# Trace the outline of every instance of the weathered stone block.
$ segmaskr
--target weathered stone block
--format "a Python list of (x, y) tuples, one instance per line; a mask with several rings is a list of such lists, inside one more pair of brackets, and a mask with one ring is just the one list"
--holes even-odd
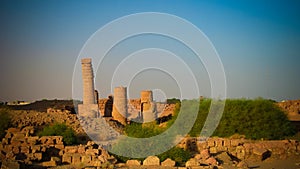
[(27, 145), (26, 143), (18, 141), (12, 141), (11, 140), (10, 145), (14, 147), (16, 146)]
[(105, 157), (101, 155), (102, 156), (98, 156), (98, 159), (103, 163), (107, 161), (107, 157), (106, 159)]
[(63, 137), (61, 136), (52, 136), (55, 144), (62, 145), (63, 145)]
[(88, 155), (98, 155), (99, 154), (99, 150), (97, 149), (87, 149), (85, 153)]
[(21, 149), (20, 152), (26, 154), (30, 153), (30, 147), (28, 146), (23, 146), (19, 148)]
[(243, 146), (237, 146), (236, 149), (236, 157), (239, 159), (244, 159), (246, 154), (245, 149)]
[(4, 145), (6, 145), (10, 144), (10, 138), (3, 138), (1, 143)]
[(12, 138), (13, 134), (9, 132), (7, 132), (5, 136), (6, 139), (8, 139)]
[(65, 152), (68, 153), (77, 153), (78, 147), (76, 146), (65, 146)]
[(14, 153), (10, 151), (6, 153), (6, 158), (9, 159), (14, 160), (16, 156), (13, 154)]
[(32, 126), (28, 126), (24, 127), (21, 131), (21, 133), (24, 133), (26, 137), (27, 137), (32, 134), (34, 134), (34, 127)]
[(119, 168), (127, 168), (125, 163), (118, 163), (114, 165), (114, 167)]
[(34, 158), (34, 154), (32, 153), (28, 153), (30, 154), (26, 154), (27, 159), (30, 160), (36, 160)]
[(39, 140), (41, 144), (49, 145), (53, 145), (54, 144), (54, 140), (53, 139), (51, 136), (42, 136)]
[(46, 146), (41, 146), (40, 152), (41, 151), (42, 152), (46, 152), (47, 148)]
[(34, 153), (33, 155), (35, 160), (39, 160), (38, 161), (42, 160), (42, 153)]
[(223, 153), (219, 154), (216, 156), (217, 158), (221, 163), (222, 164), (233, 164), (233, 162), (231, 158), (228, 154), (227, 152), (221, 152)]
[(198, 151), (200, 152), (202, 150), (207, 148), (208, 147), (207, 142), (197, 142)]
[(35, 145), (31, 146), (31, 152), (34, 153), (35, 153), (41, 150), (41, 146), (39, 145)]
[(13, 148), (13, 146), (11, 145), (5, 145), (4, 147), (4, 151), (7, 152), (11, 152)]
[(16, 147), (13, 147), (12, 151), (14, 154), (18, 154), (20, 152), (20, 148), (18, 146), (14, 146)]
[(218, 164), (217, 160), (213, 157), (211, 157), (205, 160), (205, 164), (210, 165), (218, 165)]
[(216, 140), (215, 138), (215, 143), (216, 147), (223, 147), (223, 139), (221, 138), (217, 138)]
[(208, 149), (205, 149), (200, 152), (200, 157), (196, 158), (199, 159), (197, 158), (202, 159), (208, 159), (210, 157), (210, 153)]
[(81, 158), (81, 162), (86, 163), (90, 163), (92, 160), (92, 156), (90, 155), (83, 155)]
[(11, 141), (25, 141), (25, 134), (23, 133), (14, 133), (12, 139), (11, 137)]
[(223, 144), (223, 146), (228, 148), (231, 147), (231, 141), (228, 139), (224, 139)]
[(47, 162), (42, 162), (42, 166), (47, 167), (53, 167), (57, 166), (57, 165), (56, 161), (45, 161)]
[(16, 133), (20, 132), (20, 129), (18, 128), (10, 128), (5, 131), (8, 133)]
[(99, 104), (79, 104), (78, 107), (78, 112), (80, 116), (90, 117), (92, 118), (96, 118), (99, 110), (98, 105)]
[(261, 160), (265, 160), (267, 158), (271, 156), (271, 152), (264, 148), (255, 147), (253, 150), (253, 154), (257, 155)]
[(126, 163), (127, 166), (140, 166), (141, 164), (141, 162), (137, 160), (127, 160)]
[(83, 146), (78, 146), (78, 153), (83, 153), (81, 154), (85, 153), (85, 147)]
[(39, 142), (42, 144), (45, 144), (47, 140), (47, 136), (41, 136), (43, 137), (39, 138)]
[(236, 146), (243, 145), (244, 144), (244, 140), (242, 139), (232, 139), (230, 144), (232, 144), (230, 145), (235, 147)]
[(209, 150), (210, 153), (214, 154), (218, 153), (217, 147), (210, 147)]
[(208, 138), (207, 141), (207, 145), (210, 147), (214, 147), (215, 145), (215, 140), (212, 138)]
[(199, 166), (200, 164), (197, 159), (193, 158), (192, 158), (188, 160), (185, 165), (186, 167), (190, 167)]
[(72, 162), (72, 156), (69, 154), (64, 154), (62, 157), (62, 163), (64, 163), (71, 164)]
[(285, 148), (281, 147), (276, 147), (271, 150), (272, 154), (273, 156), (273, 154), (277, 155), (281, 155), (286, 153), (286, 152)]
[(28, 137), (26, 138), (26, 142), (31, 145), (35, 145), (39, 139), (39, 137), (37, 136), (33, 136), (35, 137)]
[(248, 169), (248, 164), (244, 161), (242, 161), (238, 163), (236, 167), (239, 168), (243, 168)]
[(64, 149), (64, 145), (63, 144), (54, 145), (56, 146), (54, 147), (61, 150)]
[(242, 146), (246, 149), (245, 150), (246, 155), (252, 154), (253, 146), (253, 144), (251, 143), (246, 143)]
[(1, 169), (20, 169), (20, 166), (18, 162), (17, 161), (9, 160), (6, 160), (2, 161)]
[(159, 166), (160, 165), (160, 161), (158, 157), (156, 156), (151, 156), (147, 157), (143, 162), (143, 165), (148, 165), (146, 166), (152, 165)]
[(81, 155), (79, 154), (73, 154), (72, 157), (72, 164), (77, 164), (81, 162)]
[(92, 166), (96, 167), (100, 167), (102, 163), (100, 160), (93, 160), (91, 163)]
[(63, 156), (65, 153), (64, 149), (63, 149), (61, 150), (60, 150), (58, 154), (59, 156)]
[(228, 153), (234, 156), (236, 156), (236, 147), (232, 147), (228, 148)]
[(175, 167), (176, 162), (172, 160), (169, 158), (168, 158), (160, 164), (163, 166), (174, 167)]

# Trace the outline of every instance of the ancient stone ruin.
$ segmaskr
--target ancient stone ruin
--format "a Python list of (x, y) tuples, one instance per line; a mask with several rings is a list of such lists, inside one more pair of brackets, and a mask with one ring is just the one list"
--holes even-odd
[[(0, 158), (1, 168), (17, 169), (22, 168), (49, 168), (62, 165), (71, 165), (76, 168), (132, 168), (140, 166), (140, 168), (175, 168), (176, 162), (168, 158), (162, 162), (157, 156), (149, 156), (142, 161), (134, 159), (128, 160), (124, 163), (119, 162), (102, 147), (92, 141), (90, 141), (83, 145), (77, 145), (67, 146), (63, 141), (63, 136), (42, 136), (44, 137), (33, 136), (34, 130), (33, 126), (21, 128), (9, 128), (0, 145)], [(186, 169), (193, 168), (226, 168), (226, 166), (231, 166), (235, 168), (251, 168), (248, 163), (252, 161), (262, 161), (269, 160), (287, 159), (291, 156), (297, 155), (300, 151), (300, 145), (298, 141), (292, 140), (255, 141), (242, 138), (223, 138), (213, 137), (203, 141), (198, 138), (190, 137), (186, 137), (176, 146), (193, 152), (193, 156), (185, 163), (185, 167), (177, 167)]]
[(85, 58), (81, 60), (82, 70), (83, 91), (83, 104), (79, 104), (78, 107), (78, 113), (80, 116), (89, 117), (95, 118), (99, 116), (98, 104), (96, 104), (95, 95), (94, 82), (94, 78), (91, 58)]
[(22, 129), (16, 128), (9, 128), (7, 132), (0, 145), (0, 163), (2, 162), (1, 168), (15, 169), (24, 168), (45, 168), (54, 167), (60, 165), (68, 165), (79, 166), (77, 168), (81, 168), (80, 166), (91, 166), (96, 168), (102, 166), (106, 163), (111, 164), (116, 163), (117, 160), (112, 156), (110, 156), (106, 150), (94, 143), (95, 142), (90, 141), (85, 145), (66, 146), (63, 141), (63, 136), (46, 136), (40, 137), (31, 135), (34, 133), (34, 127), (30, 126)]
[(141, 108), (140, 113), (141, 111), (142, 121), (145, 122), (149, 122), (153, 121), (157, 118), (156, 109), (156, 105), (153, 100), (153, 95), (152, 91), (146, 90), (148, 91), (141, 91)]
[[(157, 104), (153, 100), (153, 94), (151, 90), (141, 91), (141, 95), (139, 100), (134, 101), (127, 98), (127, 87), (114, 87), (114, 97), (110, 96), (105, 100), (99, 99), (99, 95), (98, 91), (94, 87), (94, 78), (91, 58), (81, 58), (82, 71), (83, 91), (83, 104), (78, 104), (78, 114), (82, 117), (97, 118), (101, 117), (110, 118), (117, 121), (123, 125), (126, 125), (129, 121), (127, 120), (132, 120), (140, 122), (149, 122), (157, 120)], [(160, 112), (162, 112), (166, 105), (160, 104)]]
[(113, 108), (112, 115), (113, 119), (118, 121), (124, 125), (126, 125), (127, 121), (127, 91), (126, 87), (117, 87), (114, 89), (114, 93)]

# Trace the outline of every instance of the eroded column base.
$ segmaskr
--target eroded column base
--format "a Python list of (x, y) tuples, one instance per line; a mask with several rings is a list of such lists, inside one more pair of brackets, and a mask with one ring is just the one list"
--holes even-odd
[(88, 117), (95, 118), (100, 117), (99, 108), (98, 109), (98, 104), (79, 104), (78, 107), (78, 112), (79, 116)]

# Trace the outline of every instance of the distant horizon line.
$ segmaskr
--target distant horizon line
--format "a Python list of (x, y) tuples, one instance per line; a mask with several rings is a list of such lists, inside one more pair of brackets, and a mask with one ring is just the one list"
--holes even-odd
[[(6, 100), (0, 100), (0, 103), (10, 103), (18, 101), (27, 102), (33, 103), (39, 101), (49, 101), (53, 100), (64, 101), (70, 100), (75, 101), (82, 101), (81, 99), (67, 98), (40, 98), (42, 99), (37, 99), (33, 100), (27, 99), (29, 100), (24, 99)], [(277, 99), (267, 98), (259, 96), (257, 97), (226, 97), (225, 100), (230, 99), (241, 99), (252, 100), (259, 99), (272, 100), (278, 102), (286, 101), (291, 100), (300, 100), (300, 98), (296, 99)], [(178, 99), (182, 101), (183, 100), (188, 100), (201, 99), (201, 97), (208, 99), (212, 99), (211, 97), (203, 96), (199, 96), (199, 98), (182, 98), (180, 99), (176, 97), (166, 98), (169, 99)], [(106, 97), (101, 97), (98, 99), (107, 99), (108, 97), (108, 96)], [(129, 100), (132, 99), (141, 99), (139, 98), (128, 98)], [(156, 101), (159, 102), (165, 102), (163, 101)], [(220, 98), (216, 98), (214, 99), (218, 99)], [(154, 100), (155, 102), (155, 99)]]

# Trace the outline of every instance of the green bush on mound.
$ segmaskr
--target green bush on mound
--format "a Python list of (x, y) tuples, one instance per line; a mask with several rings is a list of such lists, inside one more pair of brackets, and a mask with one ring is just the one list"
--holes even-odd
[(177, 147), (174, 147), (169, 150), (159, 155), (158, 156), (161, 162), (167, 159), (168, 158), (169, 158), (175, 161), (176, 162), (176, 166), (184, 166), (187, 161), (192, 157), (192, 155), (189, 151), (185, 150), (182, 149)]
[(143, 123), (145, 124), (135, 122), (131, 122), (131, 124), (125, 126), (125, 131), (126, 135), (130, 137), (141, 138), (147, 138), (158, 135), (159, 134), (163, 132), (163, 129), (158, 126), (155, 122)]
[[(284, 139), (295, 134), (296, 132), (285, 114), (271, 100), (259, 99), (252, 100), (244, 99), (227, 99), (222, 117), (218, 126), (212, 136), (229, 137), (233, 135), (244, 136), (249, 139)], [(188, 134), (194, 137), (199, 135), (206, 120), (211, 104), (212, 99), (203, 99), (199, 102), (194, 100), (185, 100), (182, 102), (176, 102), (176, 107), (173, 118), (168, 121), (166, 127), (161, 127), (154, 122), (143, 124), (133, 122), (125, 127), (126, 136), (138, 138), (148, 138), (164, 132), (175, 123), (176, 119), (183, 113), (183, 115), (186, 119), (192, 118), (187, 116), (189, 116), (190, 112), (195, 110), (199, 105), (198, 113), (196, 120), (191, 130)], [(129, 156), (140, 153), (152, 151), (152, 149), (150, 150), (151, 145), (157, 145), (156, 149), (160, 149), (164, 146), (160, 140), (153, 140), (149, 143), (149, 146), (134, 140), (130, 141), (125, 139), (120, 141), (119, 144), (113, 148), (115, 152), (122, 150), (122, 152), (127, 152)], [(160, 160), (163, 161), (167, 158), (170, 158), (176, 162), (177, 166), (181, 166), (191, 157), (188, 151), (175, 147), (159, 155)], [(124, 162), (130, 158), (127, 157), (117, 156), (118, 160)], [(184, 123), (180, 122), (179, 126), (184, 127), (186, 122), (190, 122), (187, 120)], [(166, 141), (169, 142), (174, 138), (165, 137)], [(215, 104), (222, 104), (220, 101)], [(132, 149), (132, 147), (136, 147), (136, 149)], [(143, 158), (138, 159), (143, 161)]]
[(54, 125), (46, 126), (42, 131), (38, 133), (38, 136), (63, 136), (63, 140), (66, 145), (70, 145), (78, 143), (77, 142), (77, 141), (75, 133), (72, 128), (68, 127), (65, 123), (55, 123)]
[[(227, 99), (226, 102), (223, 114), (220, 122), (218, 126), (213, 135), (221, 137), (229, 137), (235, 134), (245, 135), (248, 139), (283, 139), (296, 133), (295, 129), (293, 127), (287, 117), (271, 100), (259, 99), (252, 100), (242, 99)], [(190, 133), (191, 136), (199, 136), (201, 130), (203, 126), (207, 116), (210, 107), (211, 101), (210, 99), (204, 99), (200, 104), (198, 116), (196, 122), (193, 127)]]
[(9, 128), (10, 121), (10, 117), (7, 109), (1, 109), (0, 112), (0, 142), (5, 135), (5, 130)]

